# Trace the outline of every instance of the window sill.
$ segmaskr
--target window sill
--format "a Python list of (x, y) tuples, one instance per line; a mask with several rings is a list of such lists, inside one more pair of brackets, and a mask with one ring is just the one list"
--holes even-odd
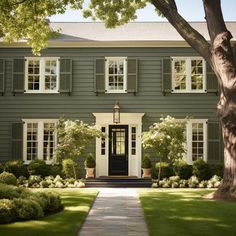
[(128, 92), (123, 90), (121, 91), (107, 91), (104, 93), (109, 94), (119, 94), (117, 93), (121, 94), (125, 94)]
[(25, 91), (24, 94), (57, 94), (61, 93), (57, 91), (52, 91), (48, 92), (44, 91)]
[(173, 91), (170, 93), (177, 94), (205, 94), (208, 92), (204, 90), (200, 90), (202, 91)]

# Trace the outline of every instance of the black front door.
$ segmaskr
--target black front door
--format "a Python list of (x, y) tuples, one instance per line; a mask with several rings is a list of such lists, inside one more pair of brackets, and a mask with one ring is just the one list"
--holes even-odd
[(128, 126), (126, 125), (110, 125), (109, 128), (109, 175), (123, 175), (127, 176), (128, 174)]

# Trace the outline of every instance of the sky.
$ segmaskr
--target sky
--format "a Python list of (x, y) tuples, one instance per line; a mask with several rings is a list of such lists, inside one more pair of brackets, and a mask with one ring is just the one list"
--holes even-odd
[[(204, 21), (204, 12), (203, 7), (202, 0), (176, 0), (176, 1), (180, 14), (183, 15), (186, 20), (191, 21)], [(138, 17), (136, 21), (166, 21), (166, 19), (158, 16), (154, 10), (154, 7), (150, 4), (148, 4), (145, 9), (142, 9), (137, 12)], [(222, 10), (224, 17), (225, 21), (236, 21), (236, 0), (221, 0)], [(50, 18), (52, 22), (53, 21), (71, 21), (80, 22), (82, 21), (89, 22), (93, 20), (89, 19), (84, 19), (82, 16), (81, 12), (77, 11), (73, 11), (68, 9), (65, 14), (61, 15), (56, 15)], [(86, 3), (89, 0), (85, 0)]]

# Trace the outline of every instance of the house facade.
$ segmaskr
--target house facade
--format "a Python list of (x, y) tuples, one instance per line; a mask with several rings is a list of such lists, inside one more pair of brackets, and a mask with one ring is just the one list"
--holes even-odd
[[(34, 56), (24, 40), (10, 45), (0, 42), (0, 108), (0, 161), (4, 162), (8, 160), (18, 159), (23, 160), (27, 163), (36, 158), (43, 159), (48, 163), (52, 163), (53, 153), (57, 144), (57, 138), (54, 129), (59, 118), (78, 119), (90, 124), (96, 124), (109, 138), (97, 139), (91, 150), (96, 158), (96, 176), (134, 176), (141, 177), (141, 160), (145, 152), (142, 148), (141, 139), (141, 133), (147, 129), (162, 116), (170, 115), (178, 119), (189, 117), (186, 127), (186, 161), (191, 164), (200, 157), (211, 163), (222, 161), (222, 145), (221, 130), (216, 113), (216, 105), (219, 98), (218, 86), (216, 76), (205, 61), (188, 45), (168, 23), (132, 23), (113, 29), (106, 29), (102, 23), (59, 23), (50, 23), (53, 29), (61, 28), (61, 35), (57, 38), (50, 41), (47, 49), (43, 50), (40, 57)], [(113, 108), (117, 100), (120, 106), (120, 123), (114, 123), (113, 116)], [(193, 26), (208, 38), (206, 24), (195, 22)], [(227, 22), (228, 29), (235, 35), (236, 23)], [(150, 153), (153, 161), (158, 160), (154, 153)]]

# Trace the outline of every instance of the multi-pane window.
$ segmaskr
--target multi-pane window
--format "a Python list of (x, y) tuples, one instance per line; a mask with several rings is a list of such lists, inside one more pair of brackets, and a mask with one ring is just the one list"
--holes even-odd
[(186, 151), (185, 158), (188, 163), (191, 164), (195, 161), (200, 159), (207, 160), (207, 120), (205, 119), (191, 119), (187, 121), (186, 128)]
[(113, 129), (112, 132), (112, 154), (117, 155), (124, 155), (125, 153), (125, 129), (120, 129), (116, 128), (118, 129)]
[(26, 144), (27, 148), (26, 152), (27, 152), (26, 158), (28, 161), (36, 159), (38, 154), (38, 124), (36, 123), (27, 123), (27, 139)]
[(136, 155), (136, 127), (132, 127), (131, 130), (131, 153), (132, 155)]
[(55, 151), (57, 141), (55, 127), (56, 129), (56, 120), (39, 120), (31, 119), (29, 120), (24, 120), (25, 125), (24, 126), (24, 160), (26, 161), (30, 161), (36, 159), (42, 159), (50, 163), (53, 159), (54, 149)]
[(178, 92), (205, 92), (205, 62), (203, 59), (199, 58), (173, 58), (172, 69), (172, 87), (173, 91)]
[(103, 136), (101, 139), (101, 155), (105, 155), (106, 151), (106, 141), (105, 137), (106, 129), (107, 128), (103, 127), (101, 129)]
[(106, 58), (106, 91), (109, 92), (125, 92), (126, 90), (127, 65), (127, 61), (126, 58), (120, 58), (108, 57), (110, 58)]
[(25, 81), (25, 88), (26, 92), (33, 93), (54, 93), (58, 92), (59, 74), (59, 59), (57, 58), (48, 58), (44, 57), (46, 58), (26, 58), (25, 69), (26, 80)]

